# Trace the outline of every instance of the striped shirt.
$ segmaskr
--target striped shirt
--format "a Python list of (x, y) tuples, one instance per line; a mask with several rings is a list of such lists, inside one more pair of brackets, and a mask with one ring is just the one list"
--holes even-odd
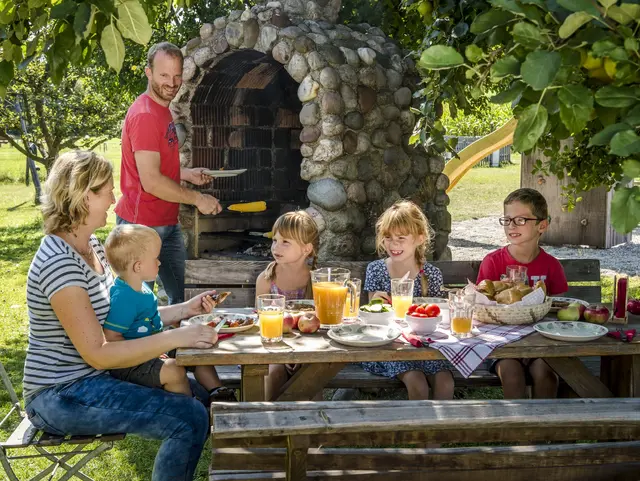
[(87, 291), (97, 318), (102, 326), (110, 307), (109, 291), (114, 281), (103, 247), (95, 236), (91, 235), (90, 244), (103, 266), (104, 274), (100, 275), (92, 269), (80, 255), (64, 240), (54, 235), (47, 235), (42, 239), (41, 244), (31, 264), (27, 279), (27, 303), (29, 319), (29, 334), (23, 381), (25, 399), (29, 399), (40, 390), (60, 384), (65, 384), (84, 377), (95, 375), (101, 372), (88, 365), (79, 354), (57, 317), (50, 303), (52, 296), (62, 289), (73, 286), (80, 287)]

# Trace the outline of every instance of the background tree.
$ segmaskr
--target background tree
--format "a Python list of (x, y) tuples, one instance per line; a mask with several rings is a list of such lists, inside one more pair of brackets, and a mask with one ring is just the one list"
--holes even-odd
[[(498, 104), (510, 103), (518, 122), (514, 137), (514, 148), (519, 151), (543, 153), (548, 160), (536, 162), (536, 170), (571, 179), (566, 193), (571, 207), (581, 193), (599, 185), (616, 186), (611, 212), (612, 223), (620, 232), (629, 232), (640, 223), (640, 187), (627, 187), (632, 179), (640, 176), (640, 59), (638, 39), (640, 24), (640, 6), (637, 1), (592, 0), (469, 0), (439, 2), (434, 10), (435, 21), (426, 31), (418, 66), (424, 74), (424, 101), (421, 106), (422, 138), (431, 148), (445, 149), (439, 106), (446, 101), (455, 109), (473, 111), (488, 101)], [(573, 148), (561, 148), (561, 141), (573, 138)]]

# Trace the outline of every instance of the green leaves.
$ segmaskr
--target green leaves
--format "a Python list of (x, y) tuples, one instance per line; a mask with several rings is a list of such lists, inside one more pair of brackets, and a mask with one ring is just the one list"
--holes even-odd
[(432, 70), (447, 69), (461, 65), (464, 63), (464, 58), (453, 47), (441, 45), (436, 45), (431, 47), (430, 47), (423, 52), (418, 62), (418, 66), (426, 70)]
[(516, 42), (530, 49), (536, 49), (545, 42), (544, 36), (539, 28), (527, 22), (520, 22), (513, 26), (512, 35)]
[(611, 18), (620, 24), (625, 25), (635, 20), (640, 20), (640, 5), (627, 3), (623, 3), (623, 4), (619, 6), (615, 5), (610, 7), (607, 11), (607, 16)]
[(558, 91), (558, 98), (560, 102), (560, 118), (572, 135), (583, 130), (586, 126), (592, 114), (594, 101), (590, 90), (583, 86), (574, 85), (564, 87)]
[(617, 123), (615, 124), (609, 125), (599, 132), (593, 136), (591, 138), (588, 144), (588, 147), (596, 146), (600, 146), (607, 145), (611, 140), (616, 133), (626, 130), (629, 130), (630, 128), (629, 124), (625, 123)]
[(614, 193), (611, 204), (611, 221), (613, 226), (618, 232), (625, 233), (630, 232), (637, 227), (640, 222), (640, 188), (636, 186), (631, 188), (625, 187), (618, 187)]
[(90, 22), (92, 15), (92, 9), (90, 5), (86, 3), (80, 3), (76, 11), (74, 19), (73, 28), (78, 38), (82, 39), (86, 38), (89, 33), (90, 29)]
[(482, 49), (474, 44), (470, 44), (465, 49), (465, 55), (467, 59), (473, 63), (477, 63), (482, 59), (484, 54)]
[(605, 86), (598, 90), (595, 95), (595, 99), (598, 104), (607, 107), (612, 107), (619, 108), (630, 107), (640, 100), (640, 87), (629, 87)]
[(494, 28), (505, 24), (514, 18), (514, 15), (506, 11), (498, 9), (492, 9), (476, 17), (470, 27), (470, 32), (474, 34), (480, 34), (488, 31)]
[(502, 58), (495, 62), (491, 68), (491, 76), (497, 79), (502, 78), (508, 75), (520, 75), (520, 63), (517, 58), (512, 55), (509, 55)]
[(11, 62), (3, 59), (0, 63), (0, 97), (4, 98), (7, 88), (12, 80), (14, 76), (14, 64)]
[(118, 72), (120, 72), (124, 59), (125, 51), (125, 47), (121, 36), (119, 32), (113, 24), (110, 24), (103, 29), (101, 36), (101, 45), (105, 55), (108, 65)]
[(610, 153), (620, 157), (627, 157), (636, 153), (640, 152), (640, 137), (632, 130), (625, 130), (615, 134), (611, 140), (610, 145)]
[(562, 63), (561, 55), (557, 52), (553, 51), (540, 51), (532, 52), (528, 54), (525, 61), (522, 65), (521, 70), (522, 79), (535, 90), (542, 90), (552, 84), (559, 70)]
[(498, 104), (502, 104), (516, 100), (524, 91), (526, 89), (526, 85), (522, 82), (518, 81), (512, 84), (507, 90), (501, 92), (490, 98), (490, 102)]
[(571, 36), (581, 27), (592, 20), (592, 16), (585, 12), (582, 11), (573, 13), (567, 17), (559, 29), (559, 37), (565, 39)]
[(522, 111), (518, 117), (518, 123), (514, 135), (514, 141), (513, 145), (515, 149), (520, 152), (524, 152), (532, 149), (535, 145), (543, 133), (547, 124), (548, 117), (548, 113), (545, 107), (540, 105), (531, 105)]
[(118, 28), (124, 37), (132, 40), (139, 44), (146, 45), (151, 38), (152, 30), (149, 24), (147, 16), (138, 0), (122, 0), (118, 7)]
[(640, 178), (640, 161), (633, 159), (629, 159), (623, 162), (623, 171), (624, 175), (630, 179)]
[(568, 10), (575, 12), (584, 11), (596, 17), (600, 17), (600, 13), (597, 8), (591, 0), (557, 0), (557, 3)]

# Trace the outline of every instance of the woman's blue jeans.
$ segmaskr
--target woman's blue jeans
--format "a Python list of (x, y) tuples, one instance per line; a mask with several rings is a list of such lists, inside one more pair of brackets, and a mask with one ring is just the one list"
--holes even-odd
[(95, 376), (81, 379), (72, 383), (49, 388), (27, 402), (26, 411), (34, 427), (54, 434), (65, 435), (88, 435), (126, 433), (163, 441), (155, 459), (152, 481), (189, 481), (193, 479), (194, 473), (209, 431), (209, 418), (206, 408), (198, 401), (183, 395), (170, 393), (159, 389), (151, 389), (115, 379), (104, 372)]

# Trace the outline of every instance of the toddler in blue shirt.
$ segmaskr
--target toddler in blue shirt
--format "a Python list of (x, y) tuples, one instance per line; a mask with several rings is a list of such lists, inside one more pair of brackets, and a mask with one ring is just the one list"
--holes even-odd
[[(110, 310), (103, 326), (105, 337), (108, 341), (115, 341), (145, 337), (162, 331), (164, 326), (157, 307), (157, 299), (154, 293), (145, 283), (156, 280), (160, 264), (159, 257), (161, 246), (161, 238), (155, 230), (146, 226), (135, 224), (123, 224), (115, 227), (106, 240), (105, 247), (107, 258), (112, 268), (118, 276), (110, 290)], [(169, 352), (169, 356), (153, 359), (137, 366), (110, 370), (111, 375), (121, 380), (149, 387), (192, 396), (191, 390), (185, 368), (177, 365)], [(209, 400), (223, 401), (236, 400), (233, 390), (223, 387), (214, 366), (196, 366), (194, 370), (195, 379), (209, 392)], [(208, 296), (203, 298), (203, 304), (208, 313), (216, 306), (213, 300)]]

